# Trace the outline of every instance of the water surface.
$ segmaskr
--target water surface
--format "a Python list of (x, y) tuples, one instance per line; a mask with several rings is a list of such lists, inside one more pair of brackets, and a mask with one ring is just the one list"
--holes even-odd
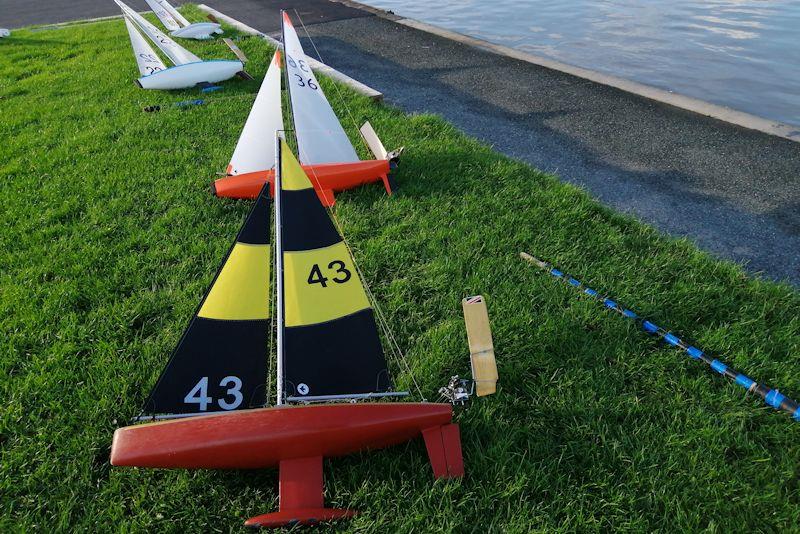
[(800, 1), (796, 0), (491, 0), (441, 0), (434, 2), (415, 0), (362, 0), (376, 7), (495, 43), (676, 92), (764, 117), (800, 126)]

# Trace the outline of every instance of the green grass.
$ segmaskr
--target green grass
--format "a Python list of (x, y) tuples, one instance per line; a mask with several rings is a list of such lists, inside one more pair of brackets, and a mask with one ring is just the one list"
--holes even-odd
[[(602, 207), (580, 191), (469, 139), (435, 115), (408, 115), (345, 91), (342, 103), (327, 80), (323, 84), (341, 115), (346, 104), (357, 118), (368, 117), (389, 147), (408, 147), (396, 177), (402, 188), (390, 199), (378, 183), (339, 195), (336, 210), (359, 263), (428, 397), (451, 376), (469, 369), (459, 299), (474, 292), (487, 295), (502, 380), (498, 395), (477, 401), (460, 416), (467, 475), (463, 481), (433, 482), (422, 442), (326, 462), (326, 500), (330, 506), (359, 508), (361, 516), (331, 529), (385, 532), (607, 530), (796, 530), (800, 520), (800, 426), (680, 353), (657, 342), (518, 259), (520, 249), (547, 259), (762, 381), (800, 397), (800, 297), (791, 288), (748, 276), (736, 265), (714, 259), (687, 242), (668, 239), (647, 226)], [(202, 107), (143, 114), (142, 106), (195, 98), (198, 92), (147, 92), (134, 87), (135, 64), (120, 20), (45, 31), (18, 31), (0, 43), (0, 406), (0, 530), (239, 531), (245, 518), (277, 508), (276, 470), (231, 472), (110, 469), (108, 457), (112, 431), (136, 414), (246, 214), (250, 203), (215, 199), (209, 193), (209, 180), (226, 166), (260, 81), (231, 80)], [(252, 60), (247, 69), (260, 79), (269, 54), (264, 42), (248, 38), (238, 43)], [(202, 57), (232, 57), (220, 41), (187, 45)], [(354, 124), (344, 121), (354, 140)]]

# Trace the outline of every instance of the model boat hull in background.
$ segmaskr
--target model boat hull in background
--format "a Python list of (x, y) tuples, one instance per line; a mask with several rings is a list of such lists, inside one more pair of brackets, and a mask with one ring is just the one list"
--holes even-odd
[(144, 89), (159, 89), (166, 90), (191, 88), (200, 83), (215, 83), (229, 79), (236, 75), (243, 70), (243, 65), (240, 61), (232, 60), (209, 60), (180, 65), (168, 68), (137, 79), (137, 84)]
[[(393, 189), (389, 174), (391, 170), (391, 164), (389, 160), (380, 159), (343, 163), (338, 163), (307, 165), (302, 166), (324, 205), (329, 206), (334, 204), (333, 192), (338, 192), (360, 186), (371, 182), (382, 181), (388, 194), (391, 194)], [(255, 199), (266, 181), (270, 182), (270, 192), (274, 195), (274, 170), (269, 170), (241, 174), (218, 179), (212, 184), (212, 192), (219, 197), (243, 199)]]
[(210, 39), (214, 33), (221, 34), (222, 32), (220, 24), (208, 22), (209, 23), (201, 22), (199, 23), (194, 23), (171, 32), (170, 35), (174, 37), (203, 40)]

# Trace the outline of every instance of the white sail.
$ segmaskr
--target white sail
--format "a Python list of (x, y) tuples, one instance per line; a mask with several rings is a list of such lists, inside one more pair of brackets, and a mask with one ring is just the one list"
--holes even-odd
[(288, 88), (291, 99), (293, 117), (299, 152), (299, 159), (304, 164), (351, 162), (360, 161), (355, 150), (325, 96), (312, 70), (309, 66), (296, 32), (287, 14), (283, 12), (283, 30), (284, 50), (286, 54), (286, 67), (288, 75)]
[(124, 19), (130, 38), (131, 43), (139, 70), (142, 76), (146, 76), (166, 69), (164, 64), (126, 15)]
[(145, 0), (154, 13), (166, 28), (171, 31), (179, 29), (181, 26), (172, 14), (162, 3), (157, 0)]
[(200, 62), (200, 58), (179, 45), (136, 12), (123, 3), (119, 0), (114, 0), (123, 11), (162, 52), (176, 65), (181, 65), (189, 63)]
[[(170, 4), (165, 0), (153, 0), (157, 3), (165, 10), (182, 26), (189, 26), (191, 23)], [(148, 0), (148, 5), (150, 2)]]
[(284, 129), (281, 105), (281, 89), (280, 52), (276, 52), (271, 62), (241, 134), (234, 152), (227, 173), (234, 175), (267, 170), (273, 167), (275, 163), (274, 143), (270, 141), (275, 137), (275, 132)]

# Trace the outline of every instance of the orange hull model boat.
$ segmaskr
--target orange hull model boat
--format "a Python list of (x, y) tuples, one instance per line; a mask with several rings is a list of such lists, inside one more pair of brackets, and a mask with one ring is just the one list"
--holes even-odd
[[(464, 473), (460, 435), (450, 404), (397, 402), (409, 393), (395, 391), (378, 332), (376, 318), (351, 253), (314, 191), (310, 180), (283, 140), (277, 138), (275, 148), (275, 254), (270, 243), (271, 202), (268, 184), (264, 183), (251, 211), (206, 295), (146, 402), (138, 424), (116, 430), (111, 450), (112, 465), (153, 468), (228, 469), (279, 467), (280, 511), (254, 517), (245, 523), (251, 526), (276, 527), (346, 518), (356, 511), (324, 508), (322, 458), (381, 448), (423, 436), (435, 478), (461, 477)], [(275, 406), (266, 407), (272, 382), (267, 363), (272, 329), (276, 329)], [(276, 321), (271, 322), (271, 264), (275, 257)]]
[[(392, 165), (389, 160), (367, 160), (358, 162), (309, 165), (303, 165), (302, 168), (311, 179), (320, 200), (324, 206), (329, 207), (335, 203), (334, 193), (357, 187), (378, 180), (382, 180), (387, 194), (391, 194), (396, 185), (389, 175)], [(266, 171), (259, 171), (235, 175), (218, 179), (211, 185), (213, 194), (219, 197), (242, 199), (253, 199), (257, 197), (261, 189), (266, 182), (270, 182), (270, 194), (274, 197), (274, 168)]]
[(440, 479), (464, 475), (458, 426), (451, 423), (451, 405), (428, 403), (376, 403), (273, 407), (167, 421), (123, 428), (115, 432), (110, 459), (113, 465), (159, 468), (182, 468), (245, 469), (275, 467), (280, 469), (280, 512), (253, 517), (247, 525), (275, 527), (293, 523), (306, 524), (352, 516), (355, 511), (324, 508), (323, 491), (322, 459), (394, 445), (423, 435), (435, 476)]
[[(389, 153), (368, 121), (360, 129), (361, 136), (375, 159), (361, 161), (331, 107), (308, 62), (296, 33), (288, 17), (284, 13), (283, 24), (286, 82), (300, 161), (324, 206), (331, 206), (335, 202), (334, 193), (381, 180), (390, 196), (396, 186), (389, 174), (397, 164), (403, 148)], [(264, 182), (273, 180), (275, 155), (264, 140), (273, 138), (276, 131), (284, 131), (281, 98), (281, 82), (282, 60), (279, 50), (274, 55), (241, 133), (224, 178), (217, 179), (212, 185), (213, 194), (220, 197), (253, 199), (257, 197)]]

